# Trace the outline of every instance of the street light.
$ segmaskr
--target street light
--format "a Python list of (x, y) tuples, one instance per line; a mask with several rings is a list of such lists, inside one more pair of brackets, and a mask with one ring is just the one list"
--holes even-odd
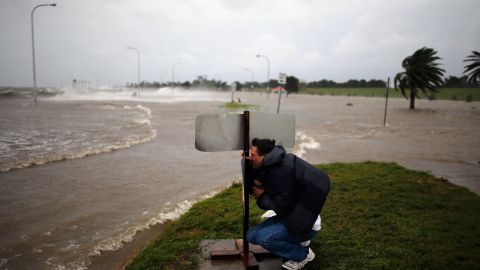
[(33, 93), (34, 103), (37, 104), (37, 93), (36, 74), (35, 55), (34, 36), (34, 12), (37, 8), (45, 6), (51, 6), (53, 7), (57, 5), (54, 3), (51, 4), (41, 4), (34, 7), (31, 13), (31, 23), (32, 43), (32, 52), (33, 72), (33, 78), (34, 86)]
[(269, 92), (269, 88), (270, 74), (270, 62), (268, 57), (264, 55), (256, 55), (257, 58), (263, 57), (264, 58), (267, 60), (267, 81), (266, 88), (267, 92)]
[(175, 81), (175, 67), (180, 64), (182, 63), (175, 63), (174, 65), (173, 63), (172, 70), (172, 85)]
[(137, 61), (138, 59), (137, 64), (138, 62), (137, 69), (138, 73), (137, 76), (138, 82), (138, 86), (136, 87), (140, 87), (140, 54), (138, 49), (133, 47), (126, 47), (126, 49), (128, 49), (136, 51), (137, 55)]
[[(221, 76), (221, 75), (217, 73), (215, 73), (214, 76), (215, 79), (215, 77), (218, 77), (218, 83), (216, 83), (216, 88), (219, 89), (221, 88), (221, 82), (222, 84), (221, 79), (222, 81)], [(215, 81), (213, 78), (213, 81), (215, 85), (215, 83)]]
[(253, 89), (254, 79), (254, 74), (252, 70), (248, 68), (243, 69), (246, 71), (250, 71), (251, 73), (251, 89)]
[(182, 63), (176, 63), (172, 65), (172, 96), (174, 93), (174, 88), (175, 84), (174, 86), (175, 80), (175, 67), (180, 64)]

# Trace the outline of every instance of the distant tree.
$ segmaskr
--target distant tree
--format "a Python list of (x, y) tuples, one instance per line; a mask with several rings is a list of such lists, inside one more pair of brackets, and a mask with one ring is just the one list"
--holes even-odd
[[(394, 83), (396, 91), (400, 90), (402, 94), (406, 99), (410, 99), (410, 109), (415, 109), (415, 98), (420, 98), (418, 94), (418, 90), (422, 91), (424, 95), (429, 96), (438, 92), (438, 89), (443, 83), (442, 77), (444, 72), (436, 61), (442, 58), (435, 55), (437, 52), (433, 49), (424, 47), (414, 52), (411, 56), (406, 57), (402, 62), (402, 66), (405, 71), (399, 73), (395, 76)], [(410, 97), (407, 96), (406, 91), (410, 90)]]
[(444, 88), (445, 87), (450, 87), (455, 88), (468, 87), (469, 85), (467, 81), (466, 82), (466, 77), (458, 78), (460, 77), (452, 76), (447, 77), (449, 78), (445, 78)]
[(368, 87), (367, 85), (367, 87), (384, 88), (386, 87), (386, 82), (381, 80), (372, 79), (367, 82)]
[(319, 87), (323, 88), (330, 87), (337, 87), (338, 85), (337, 83), (331, 80), (321, 79), (323, 80), (317, 81), (319, 82), (314, 82), (313, 85), (308, 84), (310, 85), (308, 86), (315, 87)]
[(300, 82), (299, 85), (299, 91), (303, 91), (302, 92), (306, 91), (307, 87), (307, 83), (305, 82)]
[(271, 81), (270, 79), (268, 86), (269, 84), (270, 89), (275, 88), (279, 86), (279, 84), (278, 80), (271, 79)]
[(472, 51), (472, 54), (467, 57), (464, 61), (465, 62), (472, 62), (464, 67), (465, 69), (463, 73), (467, 76), (467, 81), (471, 83), (476, 84), (480, 82), (480, 53), (477, 51)]
[(239, 81), (235, 81), (234, 84), (235, 82), (235, 91), (241, 91), (243, 86)]
[(368, 87), (368, 84), (366, 80), (362, 79), (359, 81), (359, 85), (357, 86), (362, 87)]
[(298, 78), (297, 78), (293, 76), (288, 76), (286, 77), (285, 90), (287, 91), (287, 95), (291, 93), (298, 93), (299, 89), (299, 82)]
[(191, 87), (191, 83), (188, 81), (183, 82), (181, 85), (183, 88), (190, 88)]
[(330, 80), (323, 79), (319, 81), (308, 82), (308, 87), (321, 88), (333, 88), (340, 87), (359, 88), (374, 87), (372, 88), (382, 87), (382, 88), (386, 86), (386, 85), (385, 81), (372, 79), (368, 81), (364, 79), (359, 80), (355, 79), (351, 79), (347, 81), (342, 83), (338, 83), (334, 81)]
[(228, 87), (227, 82), (221, 82), (220, 87), (220, 89), (224, 91), (227, 90)]
[(351, 79), (349, 80), (345, 83), (344, 84), (345, 87), (353, 87), (351, 88), (359, 87), (360, 85), (358, 80), (355, 79)]

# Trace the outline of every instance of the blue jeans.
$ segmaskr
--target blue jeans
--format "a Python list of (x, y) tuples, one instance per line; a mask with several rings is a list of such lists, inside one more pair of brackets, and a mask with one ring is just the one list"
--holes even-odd
[(307, 257), (308, 251), (308, 247), (301, 246), (300, 242), (306, 241), (312, 239), (316, 233), (316, 231), (312, 230), (307, 238), (303, 238), (288, 231), (286, 227), (276, 215), (249, 229), (247, 233), (247, 241), (253, 244), (259, 245), (277, 255), (297, 262), (303, 261)]

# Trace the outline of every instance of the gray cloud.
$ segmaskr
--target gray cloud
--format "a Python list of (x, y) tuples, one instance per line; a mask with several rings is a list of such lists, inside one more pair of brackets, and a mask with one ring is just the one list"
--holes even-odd
[[(136, 81), (136, 53), (124, 48), (131, 45), (141, 51), (142, 79), (150, 81), (170, 80), (172, 64), (182, 62), (176, 69), (176, 79), (181, 80), (193, 80), (198, 74), (230, 81), (250, 79), (250, 74), (243, 69), (247, 67), (254, 71), (256, 80), (266, 80), (266, 65), (264, 60), (255, 58), (256, 53), (267, 55), (271, 62), (271, 77), (276, 77), (279, 72), (286, 72), (305, 80), (332, 79), (340, 81), (352, 78), (383, 79), (400, 71), (400, 60), (422, 46), (434, 47), (438, 51), (448, 75), (460, 76), (464, 65), (462, 61), (471, 51), (480, 49), (480, 2), (475, 0), (357, 1), (297, 1), (291, 0), (233, 1), (219, 0), (149, 1), (145, 0), (99, 1), (90, 0), (57, 2), (58, 6), (38, 9), (35, 14), (37, 64), (39, 85), (67, 86), (73, 78), (95, 81), (98, 75), (102, 83), (112, 85)], [(39, 1), (14, 1), (0, 0), (0, 85), (32, 85), (30, 25), (30, 11)]]

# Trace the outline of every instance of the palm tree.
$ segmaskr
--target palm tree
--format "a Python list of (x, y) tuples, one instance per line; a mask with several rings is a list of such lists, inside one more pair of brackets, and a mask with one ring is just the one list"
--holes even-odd
[(479, 82), (480, 82), (480, 53), (477, 51), (472, 51), (472, 54), (467, 57), (464, 61), (465, 62), (472, 62), (472, 63), (464, 67), (466, 69), (463, 73), (467, 75), (467, 78), (468, 82), (475, 84)]
[[(437, 53), (434, 49), (424, 47), (414, 52), (411, 56), (406, 57), (402, 62), (402, 66), (405, 71), (399, 73), (395, 76), (394, 83), (396, 91), (400, 89), (402, 94), (406, 99), (410, 99), (410, 109), (415, 109), (415, 98), (419, 98), (418, 93), (419, 89), (427, 96), (438, 92), (437, 88), (443, 84), (442, 75), (443, 77), (444, 70), (440, 68), (438, 63), (436, 61), (442, 58), (435, 55)], [(406, 89), (410, 90), (410, 98), (406, 94)]]

